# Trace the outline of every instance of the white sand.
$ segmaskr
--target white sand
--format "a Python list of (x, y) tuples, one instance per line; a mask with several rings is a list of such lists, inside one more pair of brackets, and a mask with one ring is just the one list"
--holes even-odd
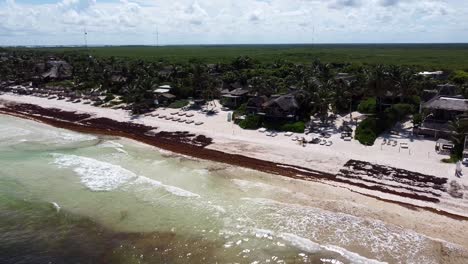
[[(325, 146), (309, 144), (305, 147), (301, 146), (282, 133), (273, 138), (257, 131), (244, 130), (227, 121), (229, 112), (221, 111), (219, 103), (215, 104), (218, 114), (211, 116), (195, 111), (186, 111), (195, 115), (189, 119), (205, 123), (199, 126), (192, 124), (181, 123), (148, 116), (141, 116), (133, 119), (129, 111), (95, 107), (80, 103), (74, 104), (69, 102), (31, 96), (22, 96), (11, 94), (1, 94), (0, 100), (22, 103), (29, 103), (48, 108), (57, 108), (67, 111), (74, 111), (92, 114), (97, 117), (105, 117), (120, 121), (128, 121), (158, 127), (158, 131), (188, 131), (213, 138), (214, 143), (207, 148), (271, 161), (294, 165), (336, 174), (349, 159), (366, 161), (377, 164), (390, 166), (431, 175), (457, 181), (464, 189), (464, 199), (454, 199), (447, 195), (442, 195), (440, 204), (427, 203), (399, 197), (341, 184), (333, 184), (349, 188), (362, 193), (367, 193), (385, 198), (431, 207), (468, 216), (468, 169), (464, 168), (465, 176), (459, 179), (454, 176), (455, 165), (442, 163), (441, 159), (447, 157), (436, 154), (435, 149), (435, 141), (424, 139), (416, 139), (412, 141), (400, 136), (392, 136), (399, 141), (409, 143), (409, 150), (381, 144), (383, 138), (379, 138), (374, 146), (368, 147), (362, 146), (356, 141), (346, 142), (340, 139), (340, 133), (330, 130), (333, 134), (329, 140), (333, 141), (333, 146)], [(177, 109), (159, 109), (152, 113), (156, 113), (168, 116)], [(349, 115), (336, 120), (336, 127), (340, 125), (343, 120), (349, 119)], [(310, 138), (310, 136), (298, 135), (302, 137)]]

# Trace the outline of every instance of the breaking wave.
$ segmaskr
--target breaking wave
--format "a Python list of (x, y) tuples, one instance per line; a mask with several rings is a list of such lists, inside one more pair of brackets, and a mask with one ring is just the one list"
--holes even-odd
[(358, 254), (354, 252), (352, 252), (340, 247), (332, 245), (321, 245), (310, 240), (290, 233), (282, 233), (277, 236), (293, 246), (301, 250), (311, 253), (315, 253), (324, 250), (337, 253), (348, 260), (352, 263), (359, 264), (382, 264), (387, 262), (381, 262), (373, 259), (369, 259)]
[(137, 175), (130, 171), (120, 166), (90, 158), (75, 155), (53, 154), (55, 158), (54, 164), (58, 165), (61, 168), (73, 168), (73, 171), (80, 176), (81, 182), (88, 188), (93, 191), (110, 191), (118, 188), (133, 179), (137, 178)]
[[(284, 240), (296, 238), (288, 234), (301, 234), (316, 241), (326, 241), (320, 249), (335, 252), (345, 258), (358, 258), (343, 248), (351, 246), (370, 250), (378, 258), (392, 259), (396, 262), (407, 263), (437, 263), (436, 259), (427, 255), (424, 249), (434, 247), (431, 239), (413, 231), (396, 226), (386, 224), (378, 220), (362, 218), (343, 213), (329, 211), (318, 208), (291, 203), (286, 203), (264, 198), (240, 198), (247, 202), (247, 206), (239, 209), (254, 215), (259, 215), (272, 221), (274, 225), (268, 222), (259, 222), (254, 225), (274, 229), (277, 235), (282, 234)], [(295, 244), (312, 249), (318, 248), (310, 242), (302, 239), (296, 239)], [(256, 211), (249, 211), (250, 206), (256, 206)], [(355, 261), (353, 263), (368, 263), (369, 261)], [(404, 255), (398, 252), (405, 252)]]
[(54, 163), (61, 168), (72, 168), (74, 172), (79, 175), (82, 183), (88, 188), (93, 191), (110, 191), (123, 186), (128, 183), (134, 185), (150, 186), (153, 188), (160, 188), (174, 195), (182, 197), (200, 197), (200, 195), (191, 192), (174, 186), (164, 184), (156, 180), (143, 176), (139, 176), (132, 172), (120, 166), (90, 158), (75, 155), (53, 154), (55, 158)]
[(132, 183), (134, 184), (146, 186), (150, 186), (156, 188), (161, 188), (168, 192), (181, 197), (199, 197), (201, 196), (197, 194), (174, 186), (168, 185), (166, 185), (156, 180), (148, 178), (149, 177), (140, 176)]
[(15, 138), (28, 135), (32, 133), (31, 131), (25, 129), (14, 127), (2, 127), (4, 126), (0, 127), (0, 140), (3, 140)]

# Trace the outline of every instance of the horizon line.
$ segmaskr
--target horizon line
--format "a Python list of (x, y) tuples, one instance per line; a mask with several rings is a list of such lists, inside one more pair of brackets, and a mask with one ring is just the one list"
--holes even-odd
[(310, 46), (333, 45), (400, 45), (468, 45), (468, 42), (371, 42), (349, 43), (335, 43), (329, 42), (331, 43), (235, 43), (213, 44), (161, 44), (157, 45), (151, 44), (96, 44), (80, 45), (68, 44), (58, 45), (54, 44), (40, 45), (28, 45), (24, 44), (16, 45), (0, 45), (1, 48), (22, 47), (27, 48), (56, 47), (72, 48), (109, 47), (170, 47), (197, 46), (282, 46), (286, 45), (297, 46)]

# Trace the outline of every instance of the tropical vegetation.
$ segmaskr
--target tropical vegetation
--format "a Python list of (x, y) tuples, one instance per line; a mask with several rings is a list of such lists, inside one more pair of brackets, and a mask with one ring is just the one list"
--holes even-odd
[[(217, 63), (207, 63), (197, 57), (185, 60), (171, 60), (167, 58), (155, 58), (103, 56), (95, 49), (90, 51), (66, 49), (2, 49), (0, 53), (0, 81), (13, 81), (18, 84), (34, 82), (41, 72), (37, 65), (52, 58), (63, 60), (72, 65), (72, 78), (65, 80), (46, 80), (41, 85), (61, 86), (72, 91), (91, 93), (97, 91), (105, 96), (103, 103), (113, 102), (117, 98), (127, 104), (135, 114), (141, 114), (154, 106), (153, 93), (154, 88), (162, 84), (169, 84), (174, 88), (170, 91), (178, 98), (170, 107), (184, 107), (190, 98), (198, 98), (208, 100), (219, 98), (223, 85), (237, 83), (249, 90), (249, 93), (259, 96), (269, 96), (288, 93), (292, 89), (305, 91), (309, 96), (300, 102), (300, 109), (296, 123), (277, 123), (269, 124), (256, 115), (246, 113), (244, 104), (234, 115), (245, 115), (245, 119), (238, 124), (242, 127), (253, 129), (261, 125), (269, 126), (288, 131), (302, 131), (309, 116), (316, 116), (324, 124), (328, 123), (331, 117), (330, 113), (349, 113), (356, 110), (368, 114), (368, 118), (360, 123), (356, 132), (356, 137), (362, 144), (371, 145), (379, 134), (407, 116), (416, 113), (424, 89), (431, 89), (448, 80), (439, 81), (415, 74), (424, 69), (424, 65), (370, 64), (354, 63), (343, 61), (332, 63), (325, 62), (315, 57), (301, 63), (289, 61), (287, 56), (281, 56), (271, 60), (260, 60), (247, 56), (240, 56)], [(459, 93), (468, 95), (467, 67), (447, 71), (451, 80), (458, 85)]]

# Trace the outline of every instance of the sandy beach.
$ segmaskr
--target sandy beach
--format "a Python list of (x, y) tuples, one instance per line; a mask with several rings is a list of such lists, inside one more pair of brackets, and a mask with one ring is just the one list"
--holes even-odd
[[(442, 163), (441, 159), (445, 156), (438, 155), (434, 150), (435, 142), (432, 140), (406, 137), (404, 132), (399, 136), (391, 136), (400, 143), (405, 142), (409, 145), (408, 149), (381, 144), (383, 138), (379, 138), (373, 147), (362, 146), (356, 141), (347, 142), (342, 140), (339, 133), (330, 128), (332, 146), (310, 145), (304, 147), (282, 133), (275, 137), (270, 137), (258, 131), (243, 130), (228, 120), (228, 111), (222, 111), (218, 102), (216, 106), (217, 114), (208, 116), (204, 113), (193, 111), (184, 112), (193, 114), (192, 117), (179, 116), (180, 118), (191, 119), (195, 123), (189, 124), (163, 119), (149, 115), (135, 117), (130, 115), (129, 111), (95, 107), (88, 105), (31, 96), (22, 96), (10, 94), (1, 94), (0, 99), (3, 105), (14, 104), (30, 104), (46, 108), (54, 108), (79, 114), (88, 114), (93, 118), (107, 118), (121, 122), (129, 122), (140, 125), (156, 128), (155, 132), (179, 132), (184, 131), (212, 139), (211, 143), (204, 146), (204, 150), (210, 150), (242, 157), (252, 158), (277, 164), (278, 170), (289, 171), (289, 177), (292, 171), (300, 178), (305, 175), (320, 175), (324, 176), (309, 179), (318, 180), (359, 193), (390, 201), (406, 204), (463, 217), (468, 217), (468, 177), (462, 177), (461, 179), (454, 177), (455, 165)], [(169, 116), (178, 110), (172, 109), (159, 109), (149, 114)], [(364, 162), (362, 170), (355, 170), (350, 161)], [(344, 120), (349, 120), (349, 116), (338, 117), (334, 126), (338, 127)], [(371, 165), (375, 165), (374, 171), (381, 171), (383, 175), (371, 175)], [(326, 181), (333, 174), (333, 182)], [(406, 176), (394, 178), (398, 173)], [(200, 125), (195, 125), (196, 122), (204, 122)], [(397, 173), (396, 169), (406, 170)], [(468, 169), (464, 168), (464, 172), (468, 174)], [(303, 134), (298, 137), (309, 137)]]

